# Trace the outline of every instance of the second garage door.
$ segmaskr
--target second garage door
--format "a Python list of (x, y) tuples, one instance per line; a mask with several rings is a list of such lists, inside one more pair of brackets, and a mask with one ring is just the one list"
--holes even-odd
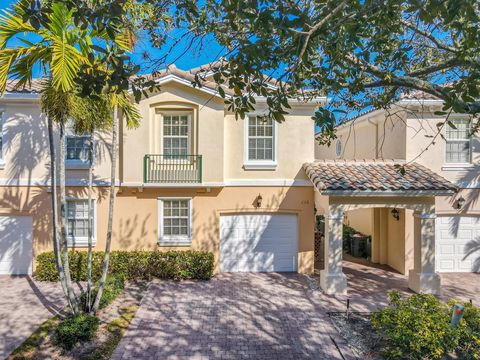
[(25, 216), (0, 216), (0, 275), (27, 275), (32, 273), (32, 218)]
[(471, 242), (480, 239), (480, 217), (457, 216), (451, 217), (443, 217), (438, 216), (436, 222), (436, 270), (440, 272), (470, 272), (475, 271), (474, 264), (479, 255), (477, 251), (466, 257), (467, 250), (473, 243)]
[(244, 214), (242, 215), (235, 215), (221, 216), (220, 223), (221, 236), (220, 243), (220, 271), (225, 272), (297, 272), (297, 243), (298, 239), (297, 218), (295, 214)]

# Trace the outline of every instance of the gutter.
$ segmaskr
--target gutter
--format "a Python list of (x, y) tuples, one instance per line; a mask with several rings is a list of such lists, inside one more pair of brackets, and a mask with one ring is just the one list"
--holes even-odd
[(321, 195), (336, 196), (342, 196), (365, 197), (396, 197), (400, 196), (411, 197), (434, 196), (451, 196), (457, 192), (454, 190), (416, 190), (406, 191), (408, 190), (400, 191), (374, 191), (370, 190), (366, 191), (358, 190), (319, 190)]

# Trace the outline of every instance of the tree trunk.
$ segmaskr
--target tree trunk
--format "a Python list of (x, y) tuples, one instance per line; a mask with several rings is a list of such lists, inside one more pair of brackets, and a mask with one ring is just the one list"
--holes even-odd
[(107, 276), (109, 265), (113, 223), (113, 218), (115, 198), (116, 178), (117, 147), (118, 127), (119, 127), (118, 112), (117, 106), (115, 105), (113, 117), (112, 139), (111, 158), (111, 177), (108, 220), (106, 242), (105, 253), (103, 263), (102, 275), (100, 281), (92, 311), (95, 314), (98, 309), (103, 292), (104, 287)]
[(60, 161), (59, 165), (60, 179), (60, 208), (61, 228), (62, 250), (62, 256), (65, 275), (67, 291), (70, 306), (73, 314), (78, 314), (78, 303), (72, 284), (69, 266), (68, 251), (67, 228), (66, 208), (67, 206), (66, 200), (65, 169), (65, 121), (59, 121), (60, 131), (60, 149), (59, 153)]
[(62, 262), (58, 237), (58, 206), (57, 183), (57, 163), (55, 149), (53, 129), (53, 121), (49, 116), (47, 120), (48, 128), (48, 135), (50, 155), (50, 172), (51, 190), (52, 212), (53, 238), (53, 246), (56, 265), (60, 280), (61, 285), (70, 307), (73, 308), (68, 295), (68, 291)]
[(94, 218), (93, 195), (93, 180), (94, 158), (94, 142), (95, 136), (93, 127), (91, 130), (89, 142), (89, 160), (90, 164), (89, 168), (88, 189), (88, 212), (89, 216), (88, 229), (88, 243), (87, 266), (87, 286), (86, 297), (85, 312), (90, 314), (91, 308), (91, 304), (92, 276), (92, 259), (93, 257), (92, 250)]

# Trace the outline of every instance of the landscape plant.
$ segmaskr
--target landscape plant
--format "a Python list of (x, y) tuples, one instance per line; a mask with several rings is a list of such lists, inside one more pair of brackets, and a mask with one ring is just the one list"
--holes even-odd
[(382, 347), (383, 355), (388, 359), (440, 359), (456, 353), (461, 359), (477, 359), (480, 353), (480, 310), (469, 303), (461, 303), (465, 309), (463, 318), (456, 328), (452, 328), (451, 321), (453, 305), (459, 302), (454, 300), (444, 304), (432, 294), (415, 294), (405, 298), (398, 292), (394, 291), (389, 293), (389, 306), (374, 312), (371, 318), (372, 327), (382, 336)]

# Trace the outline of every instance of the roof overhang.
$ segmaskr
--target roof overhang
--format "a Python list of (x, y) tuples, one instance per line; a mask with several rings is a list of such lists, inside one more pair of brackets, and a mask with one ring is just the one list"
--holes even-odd
[(451, 190), (434, 190), (400, 191), (362, 191), (354, 190), (350, 191), (346, 190), (343, 191), (339, 190), (316, 190), (322, 195), (343, 197), (347, 196), (360, 197), (424, 197), (447, 196), (455, 195), (455, 191)]

